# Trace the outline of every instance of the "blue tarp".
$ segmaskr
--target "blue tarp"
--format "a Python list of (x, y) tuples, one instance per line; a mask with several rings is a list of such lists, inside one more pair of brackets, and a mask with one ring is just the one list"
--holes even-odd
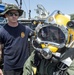
[(1, 4), (0, 5), (0, 13), (4, 11), (5, 9), (5, 5)]

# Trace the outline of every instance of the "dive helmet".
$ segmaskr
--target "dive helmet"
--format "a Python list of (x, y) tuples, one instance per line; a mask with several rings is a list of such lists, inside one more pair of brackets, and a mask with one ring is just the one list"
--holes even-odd
[(69, 15), (61, 14), (56, 14), (55, 16), (55, 20), (57, 24), (61, 25), (65, 25), (66, 27), (67, 23), (68, 22), (70, 21), (70, 16)]
[(67, 25), (69, 33), (72, 37), (71, 36), (72, 41), (71, 39), (72, 42), (74, 39), (74, 21), (72, 20), (68, 22)]
[(48, 16), (48, 18), (44, 21), (47, 23), (55, 23), (59, 25), (63, 25), (66, 26), (67, 24), (67, 22), (69, 22), (71, 18), (70, 17), (69, 15), (65, 14), (64, 14), (60, 11), (59, 10), (55, 10), (52, 14)]
[(44, 48), (48, 47), (50, 50), (50, 51), (54, 53), (59, 51), (59, 49), (64, 48), (62, 47), (66, 47), (64, 46), (68, 43), (69, 39), (70, 41), (67, 28), (63, 25), (54, 24), (48, 23), (50, 24), (44, 24), (38, 25), (35, 29), (37, 36), (36, 34), (35, 40), (38, 41), (36, 42), (40, 44), (42, 48)]

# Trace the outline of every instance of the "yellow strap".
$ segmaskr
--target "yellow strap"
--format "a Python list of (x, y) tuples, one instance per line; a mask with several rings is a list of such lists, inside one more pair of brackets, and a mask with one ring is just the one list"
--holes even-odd
[(32, 67), (34, 74), (36, 74), (37, 70), (37, 68), (36, 67)]

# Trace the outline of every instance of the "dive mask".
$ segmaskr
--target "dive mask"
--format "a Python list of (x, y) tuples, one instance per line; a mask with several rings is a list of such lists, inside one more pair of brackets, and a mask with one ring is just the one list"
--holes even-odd
[(56, 24), (52, 24), (48, 23), (50, 24), (42, 24), (37, 26), (35, 30), (37, 34), (37, 37), (35, 38), (37, 43), (41, 44), (42, 48), (47, 47), (48, 46), (52, 52), (54, 52), (58, 51), (58, 48), (63, 48), (65, 45), (67, 41), (68, 37), (68, 33), (67, 29), (63, 26), (61, 24), (61, 26)]

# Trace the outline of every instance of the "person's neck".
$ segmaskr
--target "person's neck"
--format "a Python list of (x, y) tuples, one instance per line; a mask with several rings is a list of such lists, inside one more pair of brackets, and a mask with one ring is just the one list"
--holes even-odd
[(18, 22), (15, 22), (11, 23), (13, 22), (8, 22), (8, 25), (12, 27), (17, 27), (18, 26)]

